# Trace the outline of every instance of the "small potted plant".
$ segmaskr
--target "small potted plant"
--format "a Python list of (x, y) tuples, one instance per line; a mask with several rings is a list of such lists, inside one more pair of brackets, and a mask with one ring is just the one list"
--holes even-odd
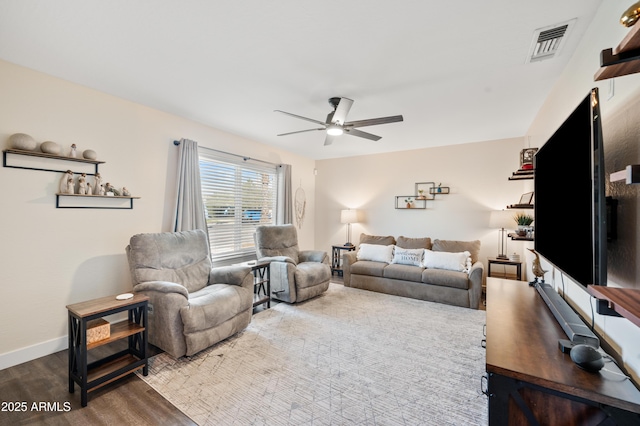
[(525, 236), (527, 232), (527, 228), (533, 223), (534, 219), (532, 216), (525, 213), (517, 213), (514, 217), (515, 222), (518, 226), (517, 233), (520, 236)]
[(424, 195), (424, 191), (423, 189), (419, 189), (418, 191), (419, 195), (415, 199), (422, 200), (426, 199), (426, 196)]
[(412, 204), (413, 202), (412, 198), (409, 197), (404, 200), (406, 204), (406, 208), (412, 208)]

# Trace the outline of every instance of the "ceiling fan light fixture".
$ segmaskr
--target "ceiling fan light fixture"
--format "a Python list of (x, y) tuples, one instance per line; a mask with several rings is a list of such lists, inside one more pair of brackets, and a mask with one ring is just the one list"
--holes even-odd
[(342, 135), (344, 131), (343, 130), (340, 126), (332, 125), (331, 125), (327, 127), (327, 134), (333, 136), (337, 136)]

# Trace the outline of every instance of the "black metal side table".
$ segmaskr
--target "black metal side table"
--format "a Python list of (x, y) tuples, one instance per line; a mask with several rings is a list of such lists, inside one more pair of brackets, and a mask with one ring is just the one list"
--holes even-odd
[(331, 267), (332, 277), (335, 271), (339, 276), (343, 276), (343, 272), (341, 266), (341, 251), (354, 251), (357, 247), (353, 245), (349, 246), (345, 245), (332, 245), (332, 262)]
[(254, 278), (254, 296), (253, 307), (265, 304), (267, 308), (270, 308), (271, 300), (270, 293), (271, 295), (270, 276), (270, 261), (249, 261), (247, 262), (239, 263), (234, 265), (247, 266), (251, 268)]
[[(487, 277), (493, 277), (509, 279), (522, 280), (522, 261), (513, 261), (508, 259), (494, 258), (488, 258), (488, 264)], [(504, 267), (509, 266), (513, 266), (517, 269), (515, 274), (509, 274), (505, 271), (501, 274), (492, 273), (492, 266), (501, 265)]]

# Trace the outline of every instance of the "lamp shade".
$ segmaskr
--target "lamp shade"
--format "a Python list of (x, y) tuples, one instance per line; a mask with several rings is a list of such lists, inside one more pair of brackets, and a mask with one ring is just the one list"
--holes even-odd
[(511, 211), (505, 210), (491, 211), (489, 227), (493, 228), (501, 229), (508, 228), (512, 228), (516, 225), (513, 217), (514, 213)]
[(354, 209), (344, 209), (346, 210), (341, 210), (341, 223), (345, 224), (356, 223), (358, 222), (358, 211)]

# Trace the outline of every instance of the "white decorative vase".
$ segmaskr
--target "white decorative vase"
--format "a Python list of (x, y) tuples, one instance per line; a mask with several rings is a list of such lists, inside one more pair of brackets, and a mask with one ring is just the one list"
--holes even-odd
[(59, 155), (61, 152), (61, 146), (58, 144), (52, 141), (46, 141), (41, 144), (40, 149), (43, 153), (45, 153), (55, 155)]
[(30, 135), (22, 133), (17, 133), (12, 135), (11, 135), (9, 139), (11, 147), (15, 149), (22, 150), (32, 151), (36, 149), (37, 143)]
[(97, 153), (93, 150), (89, 149), (88, 150), (84, 150), (82, 156), (83, 154), (83, 158), (90, 160), (96, 160), (97, 156)]

